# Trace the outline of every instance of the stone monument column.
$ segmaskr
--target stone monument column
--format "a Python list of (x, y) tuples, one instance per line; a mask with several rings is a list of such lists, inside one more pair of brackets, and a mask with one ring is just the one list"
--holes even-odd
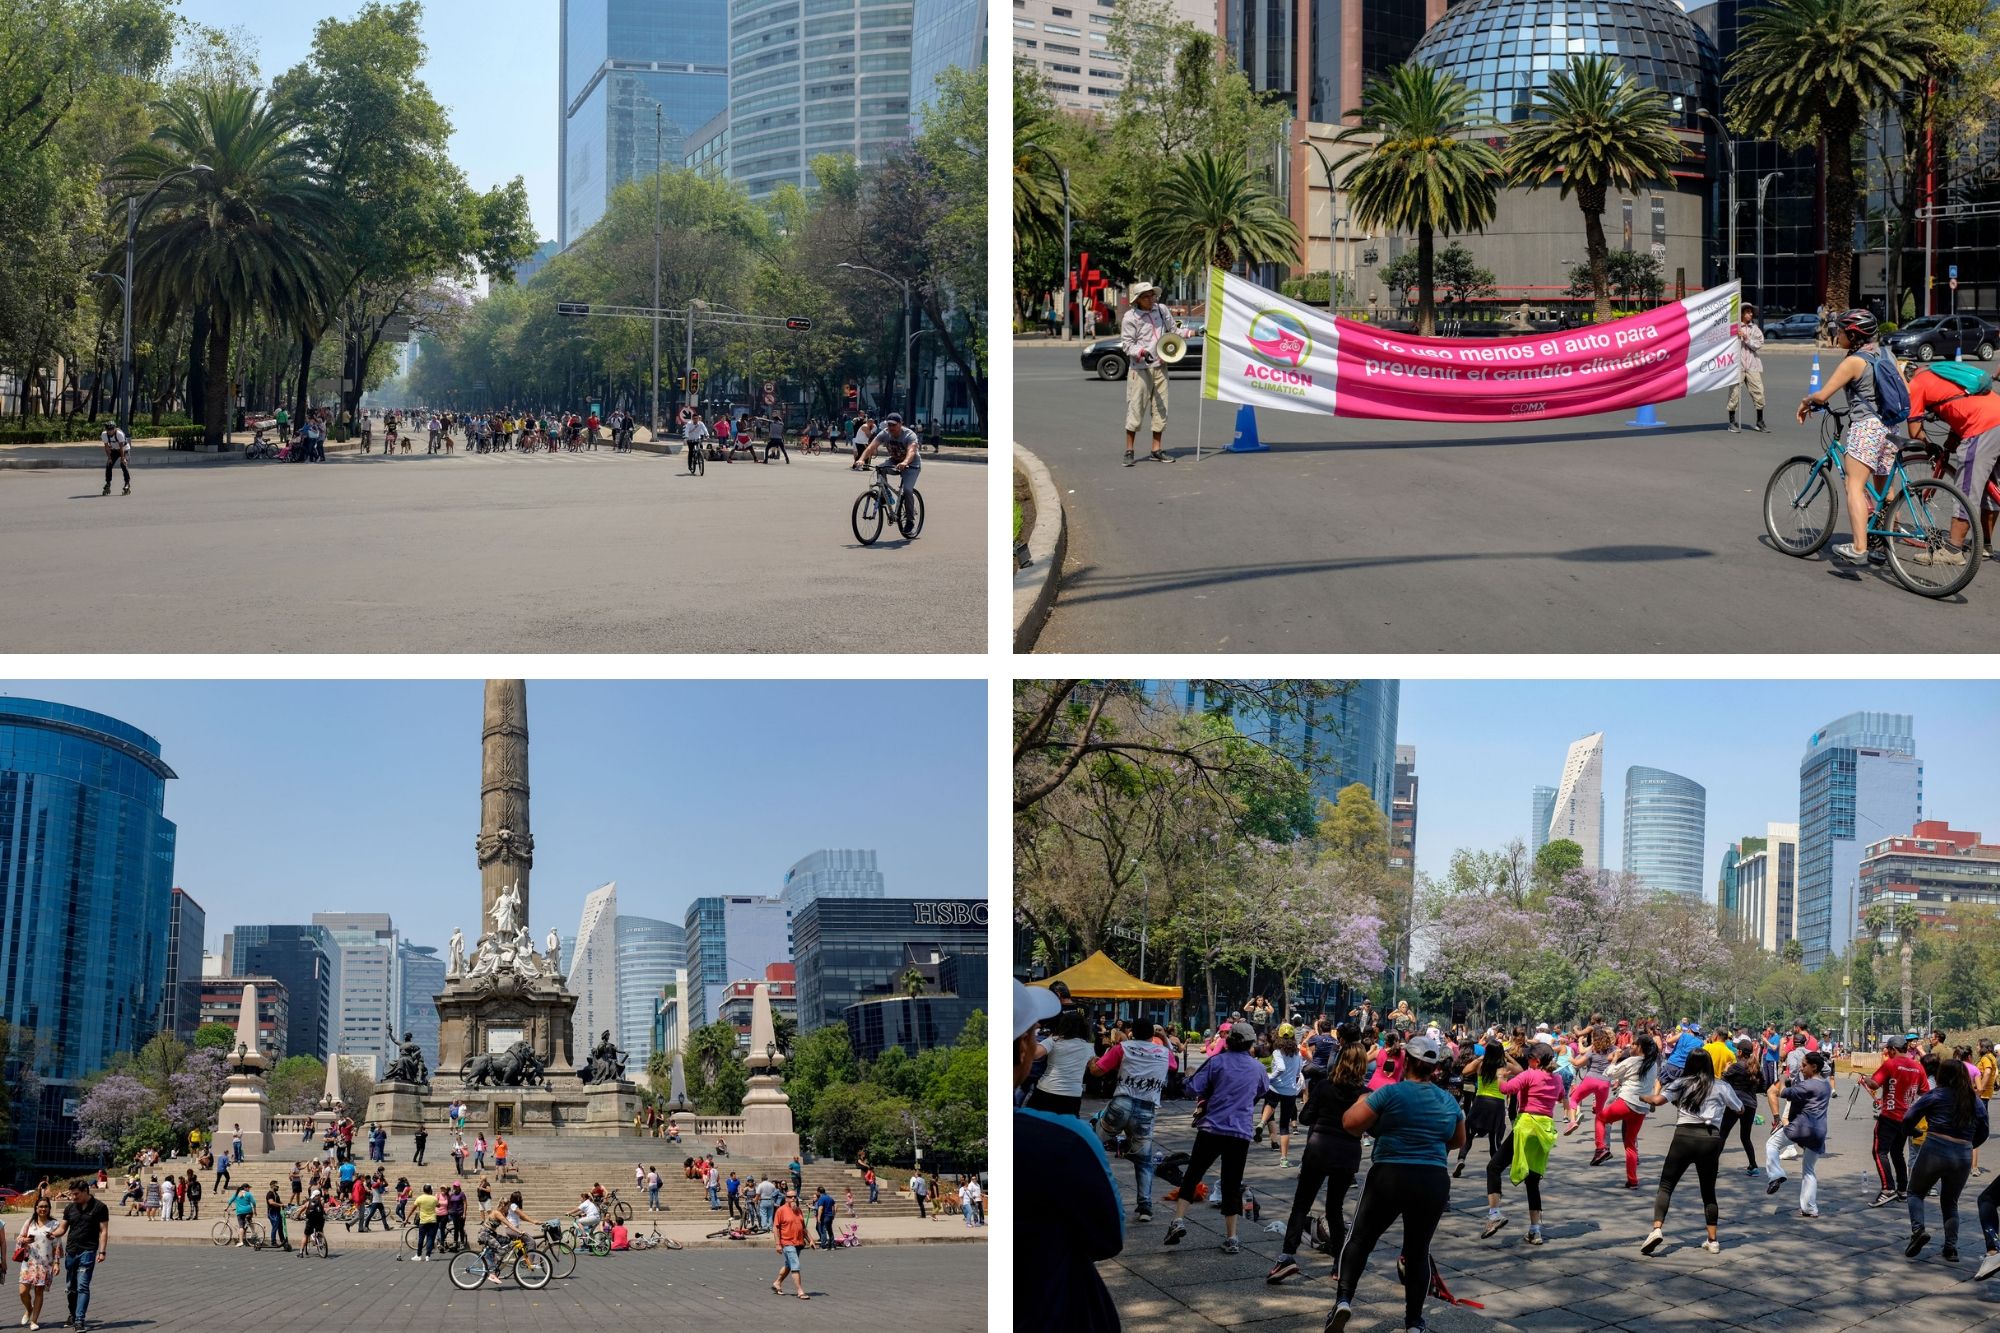
[(769, 1159), (788, 1158), (799, 1151), (799, 1139), (795, 1131), (788, 1097), (783, 1091), (780, 1071), (787, 1058), (776, 1049), (769, 985), (759, 981), (753, 992), (751, 1028), (746, 1063), (749, 1069), (748, 1088), (743, 1105), (744, 1130), (740, 1136), (741, 1146), (732, 1141), (731, 1150), (750, 1157)]
[(231, 1070), (221, 1104), (215, 1141), (226, 1144), (239, 1132), (248, 1151), (261, 1155), (269, 1154), (273, 1148), (264, 1070), (270, 1062), (260, 1048), (255, 984), (244, 984), (234, 1049), (230, 1052)]
[(494, 906), (501, 893), (518, 887), (518, 920), (529, 921), (530, 883), (534, 843), (529, 821), (528, 734), (525, 681), (521, 680), (490, 680), (485, 683), (481, 783), (481, 825), (476, 840), (477, 861), (481, 872), (482, 889), (479, 940), (491, 933)]

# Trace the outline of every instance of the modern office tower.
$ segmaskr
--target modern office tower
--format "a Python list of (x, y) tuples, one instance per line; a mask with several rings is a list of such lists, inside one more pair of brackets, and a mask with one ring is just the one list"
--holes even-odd
[(935, 99), (937, 78), (949, 68), (975, 69), (986, 64), (987, 6), (979, 0), (915, 0), (912, 25), (911, 64), (911, 130), (921, 127), (921, 112)]
[(289, 1005), (286, 990), (282, 983), (268, 976), (217, 976), (197, 982), (197, 1026), (210, 1023), (221, 1024), (235, 1031), (241, 1012), (242, 989), (245, 984), (255, 985), (260, 1049), (275, 1063), (291, 1054), (286, 1045), (289, 1027)]
[[(1947, 821), (1934, 820), (1917, 822), (1909, 834), (1883, 839), (1868, 846), (1861, 855), (1858, 873), (1859, 890), (1858, 913), (1864, 920), (1871, 905), (1913, 905), (1925, 925), (1956, 930), (1989, 916), (2000, 904), (2000, 845), (1983, 843), (1981, 833), (1951, 829)], [(1899, 942), (1892, 923), (1874, 937), (1889, 947)]]
[(158, 1029), (189, 1041), (199, 1024), (205, 911), (183, 888), (175, 887), (171, 895), (166, 965)]
[(1392, 803), (1388, 812), (1390, 841), (1389, 870), (1398, 878), (1402, 921), (1391, 925), (1400, 938), (1391, 956), (1391, 965), (1407, 970), (1410, 959), (1416, 865), (1415, 848), (1417, 832), (1419, 779), (1416, 770), (1416, 751), (1413, 745), (1396, 745)]
[(1548, 840), (1550, 823), (1553, 819), (1557, 788), (1548, 786), (1537, 786), (1532, 789), (1531, 835), (1529, 848), (1531, 856), (1536, 855)]
[(1588, 869), (1603, 868), (1602, 845), (1603, 808), (1602, 777), (1604, 735), (1597, 731), (1574, 742), (1569, 748), (1559, 786), (1551, 806), (1552, 811), (1544, 842), (1565, 838), (1579, 844), (1583, 854), (1582, 865)]
[(1625, 871), (1637, 876), (1646, 887), (1702, 898), (1704, 872), (1706, 792), (1702, 785), (1681, 775), (1645, 766), (1632, 766), (1627, 770), (1623, 828)]
[(934, 1047), (955, 1044), (973, 1012), (986, 1009), (987, 955), (971, 953), (944, 957), (938, 964), (936, 990), (913, 996), (906, 993), (867, 997), (847, 1006), (844, 1012), (851, 1048), (860, 1060), (873, 1061), (891, 1046), (901, 1046), (912, 1057)]
[(598, 1034), (608, 1028), (616, 1038), (620, 1029), (618, 966), (616, 934), (617, 909), (615, 881), (604, 885), (585, 896), (574, 945), (564, 957), (565, 976), (569, 990), (579, 998), (572, 1021), (578, 1051), (587, 1051), (598, 1039)]
[(655, 1048), (653, 1027), (657, 1005), (664, 991), (672, 986), (685, 965), (685, 931), (683, 925), (620, 912), (615, 921), (616, 966), (619, 1020), (614, 1032), (621, 1048), (628, 1053), (628, 1070), (642, 1071)]
[[(729, 18), (726, 0), (562, 0), (560, 19), (559, 243), (566, 250), (603, 215), (613, 192), (626, 181), (650, 177), (659, 165), (679, 165), (685, 137), (720, 112), (729, 101)], [(795, 14), (799, 0), (788, 0)]]
[(514, 282), (518, 285), (526, 285), (552, 259), (561, 252), (561, 245), (555, 241), (543, 241), (530, 257), (520, 263), (515, 269)]
[(885, 892), (883, 876), (877, 867), (877, 854), (874, 850), (822, 849), (810, 853), (796, 862), (785, 872), (779, 896), (788, 911), (795, 915), (812, 902), (822, 897), (863, 898), (882, 898)]
[[(816, 183), (810, 169), (813, 158), (826, 154), (845, 155), (866, 166), (878, 163), (909, 136), (911, 105), (910, 68), (914, 0), (738, 0), (729, 0), (728, 172), (760, 200), (787, 182), (808, 189)], [(690, 121), (690, 131), (705, 125), (709, 115)]]
[(223, 952), (224, 974), (236, 976), (257, 975), (274, 977), (285, 986), (288, 998), (286, 1050), (292, 1055), (309, 1054), (326, 1060), (335, 1028), (338, 947), (326, 927), (314, 924), (291, 925), (238, 925), (225, 936)]
[(847, 1007), (869, 997), (902, 993), (903, 980), (913, 969), (925, 978), (930, 989), (939, 989), (936, 969), (947, 957), (987, 954), (988, 903), (983, 899), (826, 899), (808, 905), (793, 922), (800, 1004), (799, 1022), (802, 1033), (844, 1021)]
[(435, 1000), (444, 989), (447, 963), (435, 946), (421, 946), (399, 941), (399, 966), (401, 979), (400, 1016), (397, 1023), (397, 1033), (409, 1032), (422, 1050), (427, 1064), (435, 1071), (439, 1055), (440, 1020)]
[[(1070, 111), (1099, 112), (1117, 102), (1126, 78), (1121, 59), (1109, 51), (1110, 33), (1117, 0), (1012, 0), (1012, 47), (1016, 65), (1035, 70), (1056, 106)], [(1174, 0), (1175, 17), (1214, 37), (1219, 33), (1215, 0)]]
[(1861, 849), (1914, 827), (1922, 818), (1922, 764), (1916, 756), (1911, 715), (1856, 711), (1835, 720), (1811, 736), (1800, 765), (1798, 906), (1797, 936), (1804, 947), (1804, 965), (1813, 970), (1849, 949), (1858, 927), (1857, 882)]
[(753, 978), (739, 978), (725, 987), (713, 1021), (728, 1023), (737, 1030), (739, 1046), (747, 1049), (752, 1022), (756, 986), (766, 985), (774, 1019), (780, 1016), (790, 1018), (796, 1025), (798, 1017), (795, 967), (788, 963), (774, 963), (767, 966), (761, 976)]
[(1172, 700), (1190, 711), (1220, 712), (1231, 717), (1240, 732), (1261, 741), (1313, 774), (1313, 795), (1333, 802), (1344, 787), (1357, 781), (1368, 787), (1376, 806), (1388, 816), (1394, 801), (1400, 681), (1355, 681), (1345, 694), (1308, 702), (1291, 715), (1274, 717), (1251, 702), (1205, 691), (1186, 681), (1166, 682)]
[(1769, 823), (1764, 836), (1743, 838), (1734, 846), (1735, 859), (1729, 873), (1733, 888), (1733, 904), (1725, 903), (1738, 925), (1740, 937), (1768, 952), (1778, 952), (1794, 936), (1795, 924), (1799, 825), (1792, 823)]
[(17, 1143), (36, 1160), (68, 1160), (75, 1126), (64, 1105), (82, 1096), (81, 1081), (105, 1067), (116, 1053), (137, 1050), (154, 1033), (167, 967), (176, 828), (164, 815), (165, 782), (175, 777), (155, 739), (125, 722), (81, 708), (25, 698), (0, 698), (0, 944), (0, 1015), (34, 1040), (32, 1066), (19, 1072), (41, 1080), (42, 1092), (17, 1120)]
[(311, 922), (329, 931), (335, 950), (333, 1048), (343, 1057), (366, 1063), (378, 1075), (398, 1052), (390, 1030), (403, 1016), (399, 938), (387, 913), (314, 913)]
[(685, 916), (685, 952), (688, 980), (686, 1025), (689, 1032), (715, 1020), (726, 988), (735, 979), (761, 977), (769, 963), (792, 961), (786, 911), (780, 899), (754, 896), (713, 896), (694, 899)]

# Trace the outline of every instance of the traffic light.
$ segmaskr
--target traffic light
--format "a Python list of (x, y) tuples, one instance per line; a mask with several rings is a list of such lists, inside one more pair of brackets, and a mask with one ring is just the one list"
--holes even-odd
[(557, 312), (559, 316), (572, 317), (588, 316), (591, 312), (591, 306), (586, 303), (579, 303), (557, 302)]
[(690, 389), (698, 389), (700, 381), (700, 374), (698, 370), (691, 370), (687, 378), (687, 384)]
[(788, 330), (796, 332), (805, 332), (810, 331), (812, 324), (812, 319), (804, 317), (788, 317), (785, 322), (785, 326)]
[(688, 386), (688, 379), (685, 374), (678, 379), (678, 387), (681, 392), (686, 393)]

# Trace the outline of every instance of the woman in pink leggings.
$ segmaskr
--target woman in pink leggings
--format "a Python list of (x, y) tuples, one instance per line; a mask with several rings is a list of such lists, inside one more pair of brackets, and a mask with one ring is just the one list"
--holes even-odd
[(1587, 1097), (1593, 1099), (1593, 1116), (1597, 1151), (1602, 1154), (1607, 1148), (1603, 1118), (1605, 1102), (1612, 1088), (1606, 1076), (1613, 1060), (1613, 1047), (1609, 1031), (1601, 1026), (1594, 1026), (1587, 1032), (1587, 1047), (1572, 1059), (1580, 1076), (1571, 1091), (1568, 1100), (1569, 1113), (1564, 1131), (1565, 1137), (1580, 1127), (1580, 1103)]
[[(1652, 1092), (1658, 1076), (1659, 1059), (1658, 1046), (1650, 1036), (1640, 1035), (1634, 1041), (1631, 1054), (1611, 1065), (1607, 1073), (1613, 1092), (1597, 1122), (1601, 1137), (1607, 1125), (1615, 1123), (1621, 1126), (1628, 1189), (1638, 1189), (1638, 1138), (1652, 1107), (1643, 1099)], [(1601, 1146), (1590, 1163), (1596, 1166), (1610, 1157), (1609, 1146)]]

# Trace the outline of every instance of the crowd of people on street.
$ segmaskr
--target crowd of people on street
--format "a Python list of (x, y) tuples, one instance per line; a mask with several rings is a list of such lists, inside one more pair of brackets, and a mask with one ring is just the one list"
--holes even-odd
[[(1489, 1026), (1421, 1019), (1406, 1002), (1381, 1017), (1365, 1001), (1344, 1015), (1283, 1013), (1256, 996), (1207, 1031), (1185, 1031), (1148, 1017), (1094, 1016), (1060, 984), (1016, 987), (1017, 1159), (1053, 1169), (1052, 1193), (1035, 1200), (1037, 1171), (1022, 1174), (1022, 1210), (1035, 1241), (1019, 1262), (1047, 1266), (1034, 1297), (1084, 1312), (1078, 1327), (1118, 1326), (1092, 1264), (1121, 1250), (1124, 1221), (1112, 1160), (1132, 1163), (1135, 1224), (1153, 1221), (1156, 1179), (1169, 1182), (1172, 1213), (1159, 1244), (1182, 1244), (1191, 1206), (1219, 1201), (1225, 1254), (1239, 1254), (1238, 1221), (1262, 1212), (1244, 1177), (1251, 1149), (1267, 1140), (1281, 1171), (1298, 1171), (1270, 1284), (1300, 1276), (1305, 1241), (1333, 1258), (1336, 1284), (1328, 1330), (1344, 1329), (1370, 1252), (1400, 1223), (1406, 1329), (1422, 1330), (1424, 1299), (1434, 1291), (1430, 1241), (1474, 1150), (1484, 1142), (1484, 1242), (1512, 1223), (1504, 1195), (1518, 1188), (1527, 1210), (1526, 1244), (1544, 1245), (1557, 1144), (1591, 1123), (1593, 1168), (1613, 1161), (1616, 1129), (1626, 1189), (1641, 1190), (1640, 1133), (1656, 1113), (1671, 1118), (1638, 1252), (1651, 1257), (1666, 1243), (1671, 1202), (1691, 1171), (1702, 1205), (1700, 1248), (1721, 1253), (1724, 1196), (1718, 1185), (1733, 1139), (1744, 1153), (1744, 1173), (1776, 1196), (1798, 1172), (1797, 1218), (1819, 1217), (1816, 1164), (1827, 1149), (1839, 1057), (1875, 1111), (1870, 1149), (1880, 1185), (1868, 1208), (1902, 1205), (1910, 1225), (1904, 1253), (1914, 1260), (1932, 1243), (1926, 1200), (1937, 1195), (1945, 1263), (1959, 1262), (1959, 1197), (1979, 1167), (2000, 1066), (1991, 1040), (1951, 1044), (1943, 1032), (1884, 1035), (1873, 1068), (1857, 1067), (1838, 1041), (1809, 1027), (1586, 1016), (1564, 1024)], [(1976, 1279), (2000, 1275), (2000, 1178), (1981, 1190), (1975, 1206), (1986, 1246)], [(1169, 1156), (1154, 1145), (1163, 1101), (1193, 1100), (1193, 1144)], [(1346, 1196), (1360, 1182), (1350, 1221)]]

